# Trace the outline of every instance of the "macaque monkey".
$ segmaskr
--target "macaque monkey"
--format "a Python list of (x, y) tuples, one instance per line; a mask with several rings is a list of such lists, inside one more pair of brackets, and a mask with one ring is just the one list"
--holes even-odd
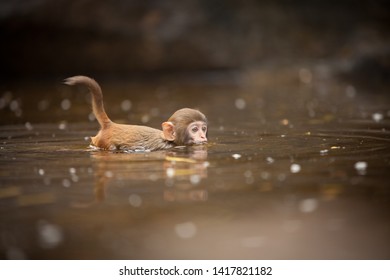
[(68, 85), (85, 85), (89, 90), (92, 96), (92, 109), (95, 116), (101, 127), (97, 135), (91, 138), (92, 145), (105, 150), (151, 150), (149, 151), (168, 149), (177, 146), (200, 144), (207, 143), (207, 120), (204, 114), (197, 110), (186, 108), (176, 111), (167, 121), (162, 123), (162, 130), (160, 130), (144, 126), (119, 124), (112, 122), (106, 114), (103, 104), (103, 97), (101, 89), (96, 81), (86, 76), (76, 76), (65, 79), (64, 83)]

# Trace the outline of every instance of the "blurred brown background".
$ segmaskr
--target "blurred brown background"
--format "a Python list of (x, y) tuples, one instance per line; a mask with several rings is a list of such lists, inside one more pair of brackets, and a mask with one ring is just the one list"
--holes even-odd
[(0, 79), (5, 81), (25, 79), (63, 77), (76, 74), (85, 74), (99, 76), (133, 77), (137, 75), (157, 75), (171, 72), (243, 69), (255, 67), (271, 67), (291, 64), (300, 61), (326, 60), (346, 76), (359, 80), (366, 79), (372, 83), (383, 83), (389, 80), (389, 1), (382, 0), (357, 2), (350, 0), (336, 1), (304, 0), (296, 1), (216, 0), (129, 1), (77, 0), (36, 0), (24, 1), (2, 0), (0, 4), (0, 29), (1, 43), (0, 47), (1, 75)]

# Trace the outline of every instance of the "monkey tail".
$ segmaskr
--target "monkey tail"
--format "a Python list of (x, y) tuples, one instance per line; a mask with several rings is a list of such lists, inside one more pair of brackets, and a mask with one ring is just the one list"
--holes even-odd
[(107, 127), (111, 122), (104, 109), (102, 91), (98, 83), (94, 79), (84, 76), (74, 76), (68, 78), (64, 80), (64, 84), (71, 85), (75, 85), (79, 84), (84, 85), (88, 88), (92, 96), (92, 106), (93, 112), (95, 116), (102, 128)]

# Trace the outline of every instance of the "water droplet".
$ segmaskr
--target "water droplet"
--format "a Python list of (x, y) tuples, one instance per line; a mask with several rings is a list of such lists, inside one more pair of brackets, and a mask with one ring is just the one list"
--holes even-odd
[(350, 98), (354, 98), (356, 95), (356, 90), (352, 85), (348, 85), (346, 88), (346, 96)]
[(197, 232), (197, 228), (195, 224), (192, 222), (186, 222), (184, 223), (180, 223), (175, 225), (175, 231), (178, 236), (183, 239), (187, 239), (191, 238), (195, 236)]
[(130, 100), (123, 100), (121, 103), (121, 109), (126, 112), (129, 111), (130, 111), (130, 110), (132, 106), (132, 104)]
[(65, 130), (67, 127), (67, 123), (64, 121), (60, 123), (58, 127), (60, 130)]
[(69, 99), (65, 99), (61, 101), (61, 108), (64, 110), (69, 110), (71, 106), (71, 101)]
[(39, 175), (42, 176), (45, 174), (45, 170), (43, 169), (39, 169), (38, 172)]
[(309, 69), (303, 68), (302, 67), (299, 71), (299, 78), (301, 82), (307, 84), (311, 83), (312, 79), (312, 73)]
[(266, 160), (268, 164), (271, 164), (275, 162), (275, 160), (271, 157), (267, 157)]
[(67, 188), (71, 186), (71, 181), (68, 179), (63, 179), (62, 181), (62, 185)]
[(379, 113), (375, 113), (372, 115), (372, 119), (376, 122), (379, 122), (383, 120), (384, 117), (383, 114)]
[(235, 105), (237, 109), (242, 110), (246, 108), (246, 101), (244, 99), (240, 98), (239, 98), (235, 100)]
[(196, 174), (190, 176), (190, 181), (192, 185), (196, 185), (200, 183), (201, 179), (201, 176), (200, 176)]
[(359, 175), (365, 175), (366, 173), (367, 168), (368, 166), (367, 162), (363, 161), (359, 161), (354, 164), (354, 168), (355, 168)]
[(142, 204), (142, 198), (137, 194), (131, 194), (129, 197), (129, 202), (131, 206), (136, 207), (140, 207)]
[(41, 247), (46, 249), (53, 248), (59, 245), (63, 240), (63, 233), (61, 228), (57, 225), (49, 223), (46, 221), (39, 221), (38, 224), (38, 230), (39, 242)]
[(150, 120), (150, 116), (146, 114), (142, 116), (141, 121), (143, 123), (148, 123)]
[(166, 174), (168, 178), (171, 178), (175, 176), (175, 169), (173, 168), (167, 168), (166, 170)]
[(304, 213), (309, 213), (315, 211), (318, 207), (318, 203), (317, 199), (311, 198), (307, 199), (305, 199), (300, 202), (299, 207), (300, 211)]

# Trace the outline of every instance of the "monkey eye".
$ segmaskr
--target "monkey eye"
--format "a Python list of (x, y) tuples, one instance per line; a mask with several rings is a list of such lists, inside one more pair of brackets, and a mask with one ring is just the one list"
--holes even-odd
[(198, 126), (197, 128), (196, 126), (192, 128), (192, 132), (195, 133), (198, 131)]
[(203, 132), (206, 132), (207, 131), (207, 127), (205, 126), (202, 127)]

